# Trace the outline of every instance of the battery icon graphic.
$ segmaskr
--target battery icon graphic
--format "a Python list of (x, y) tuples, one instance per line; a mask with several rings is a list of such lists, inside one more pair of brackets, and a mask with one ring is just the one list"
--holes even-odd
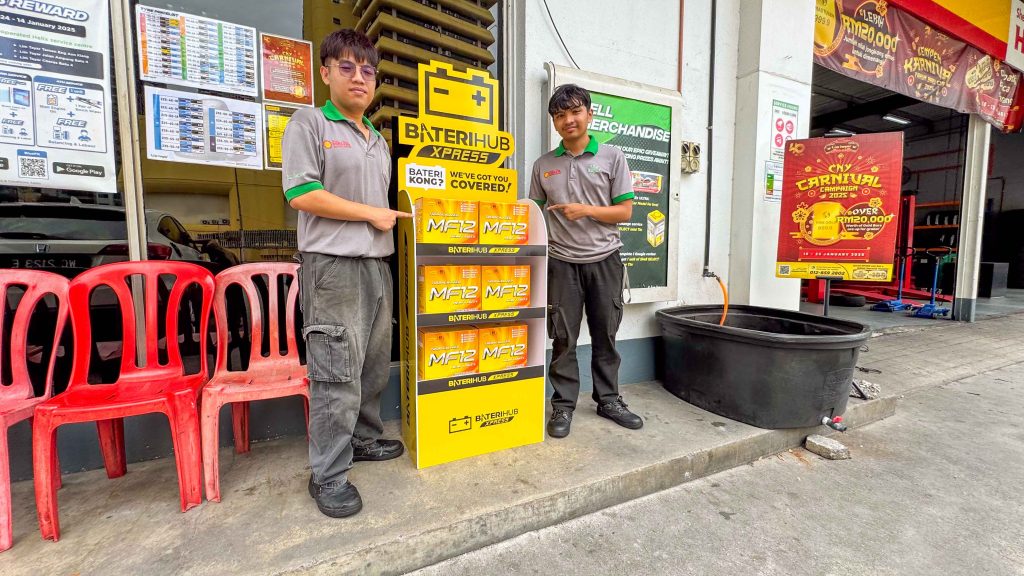
[(664, 214), (658, 210), (654, 210), (647, 216), (647, 241), (653, 247), (659, 247), (665, 240), (665, 224), (666, 220)]
[(471, 430), (472, 426), (472, 420), (467, 416), (460, 418), (452, 418), (449, 423), (449, 434)]
[(425, 98), (423, 114), (443, 117), (495, 126), (497, 109), (496, 94), (496, 81), (488, 78), (482, 73), (471, 71), (460, 73), (449, 67), (439, 66), (434, 70), (425, 71)]

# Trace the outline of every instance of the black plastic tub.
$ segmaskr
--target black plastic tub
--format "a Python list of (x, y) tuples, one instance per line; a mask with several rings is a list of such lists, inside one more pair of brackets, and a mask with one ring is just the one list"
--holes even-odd
[(860, 323), (777, 309), (749, 306), (730, 306), (725, 326), (718, 326), (723, 309), (720, 305), (675, 307), (658, 311), (656, 316), (663, 336), (664, 387), (679, 398), (716, 414), (762, 428), (795, 428), (819, 425), (824, 417), (832, 418), (844, 414), (860, 348), (870, 336), (870, 328)]

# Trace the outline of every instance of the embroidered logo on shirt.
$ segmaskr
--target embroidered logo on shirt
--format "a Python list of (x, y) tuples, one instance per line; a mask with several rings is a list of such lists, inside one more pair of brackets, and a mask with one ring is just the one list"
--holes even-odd
[(587, 167), (587, 172), (591, 174), (599, 173), (600, 172), (600, 168), (597, 164), (592, 164)]
[(557, 169), (553, 170), (551, 170), (543, 172), (543, 176), (545, 179), (554, 176), (561, 174), (561, 171)]
[(323, 145), (325, 149), (340, 148), (351, 148), (351, 144), (347, 141), (331, 140), (324, 140)]

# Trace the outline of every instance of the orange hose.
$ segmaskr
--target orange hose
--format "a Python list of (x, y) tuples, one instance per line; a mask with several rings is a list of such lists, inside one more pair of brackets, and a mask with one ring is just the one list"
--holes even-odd
[(721, 278), (716, 275), (714, 276), (718, 282), (720, 287), (723, 294), (724, 306), (722, 315), (719, 324), (720, 326), (724, 325), (728, 312), (729, 303), (728, 294), (726, 287)]

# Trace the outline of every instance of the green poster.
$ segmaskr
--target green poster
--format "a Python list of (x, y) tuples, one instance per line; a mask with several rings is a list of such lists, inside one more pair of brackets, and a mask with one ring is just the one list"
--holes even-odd
[(623, 244), (621, 256), (628, 272), (631, 288), (663, 287), (668, 285), (669, 195), (671, 148), (671, 107), (596, 92), (592, 92), (594, 117), (589, 130), (601, 144), (609, 144), (619, 147), (625, 155), (632, 177), (632, 188), (635, 194), (631, 221), (619, 225)]

